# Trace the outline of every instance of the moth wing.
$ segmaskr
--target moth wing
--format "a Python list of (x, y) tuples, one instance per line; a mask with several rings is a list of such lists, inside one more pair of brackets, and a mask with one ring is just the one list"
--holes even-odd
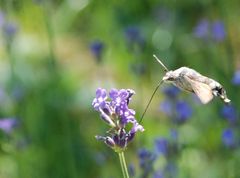
[(206, 84), (198, 81), (196, 81), (186, 76), (185, 77), (185, 78), (191, 85), (194, 92), (198, 97), (203, 104), (207, 104), (209, 102), (213, 99), (213, 96), (211, 88)]

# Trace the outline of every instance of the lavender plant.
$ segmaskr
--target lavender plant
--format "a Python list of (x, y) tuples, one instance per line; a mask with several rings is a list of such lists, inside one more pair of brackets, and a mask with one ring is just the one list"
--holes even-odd
[(236, 70), (232, 79), (232, 84), (238, 86), (240, 85), (240, 70)]
[(225, 147), (230, 148), (235, 148), (239, 146), (239, 143), (237, 142), (236, 133), (238, 130), (237, 126), (238, 124), (237, 119), (238, 121), (238, 115), (237, 111), (235, 107), (231, 105), (227, 106), (223, 106), (222, 111), (221, 109), (221, 114), (226, 120), (228, 124), (228, 126), (227, 127), (223, 129), (222, 134), (222, 142)]
[(90, 45), (90, 50), (93, 55), (98, 63), (100, 63), (102, 59), (102, 54), (105, 47), (104, 43), (101, 41), (93, 41)]
[(226, 36), (225, 27), (224, 23), (220, 20), (216, 20), (212, 22), (207, 19), (200, 19), (196, 26), (195, 25), (194, 32), (194, 36), (201, 39), (205, 40), (212, 39), (216, 42), (220, 42), (224, 40)]
[[(124, 155), (124, 151), (125, 151), (129, 143), (134, 139), (136, 132), (140, 131), (143, 132), (144, 130), (143, 126), (139, 124), (135, 118), (135, 111), (128, 107), (131, 97), (136, 93), (130, 89), (121, 89), (119, 90), (115, 89), (111, 89), (109, 93), (104, 89), (98, 88), (96, 91), (96, 98), (93, 99), (92, 105), (96, 111), (98, 111), (102, 120), (110, 126), (110, 129), (106, 132), (106, 136), (96, 135), (96, 139), (104, 142), (108, 146), (118, 153), (119, 157), (124, 178), (128, 178), (129, 177), (126, 163)], [(133, 126), (129, 130), (126, 128), (130, 124)]]
[(0, 119), (0, 131), (1, 129), (4, 133), (9, 134), (13, 131), (14, 128), (18, 125), (18, 121), (14, 118), (2, 118), (4, 119)]

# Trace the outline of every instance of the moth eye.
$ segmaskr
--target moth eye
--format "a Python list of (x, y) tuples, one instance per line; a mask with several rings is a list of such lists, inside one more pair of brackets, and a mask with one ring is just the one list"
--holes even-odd
[(168, 80), (170, 81), (174, 81), (174, 78), (173, 77), (169, 77)]

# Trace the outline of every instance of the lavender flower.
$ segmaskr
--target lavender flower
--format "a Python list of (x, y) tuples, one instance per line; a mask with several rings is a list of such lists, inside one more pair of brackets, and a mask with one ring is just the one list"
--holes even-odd
[(162, 171), (160, 170), (158, 170), (154, 172), (153, 177), (154, 178), (164, 178), (164, 175)]
[(239, 86), (240, 84), (240, 70), (237, 70), (237, 72), (236, 70), (232, 79), (232, 83), (235, 85)]
[(194, 29), (194, 34), (197, 38), (201, 38), (204, 39), (208, 38), (209, 34), (209, 21), (206, 19), (201, 19), (198, 23)]
[(14, 39), (13, 38), (16, 33), (18, 29), (17, 24), (13, 22), (5, 22), (3, 26), (3, 32), (7, 39), (12, 40), (10, 39)]
[(167, 139), (163, 138), (159, 138), (155, 140), (155, 149), (157, 154), (166, 155), (167, 155), (168, 151), (169, 144)]
[(234, 107), (231, 105), (224, 105), (221, 111), (222, 116), (227, 119), (230, 123), (235, 123), (235, 122), (237, 119), (237, 112), (235, 108), (236, 107)]
[(172, 141), (176, 142), (178, 138), (178, 133), (176, 129), (171, 129), (170, 132), (170, 137), (172, 140)]
[(163, 92), (167, 97), (172, 98), (176, 98), (180, 92), (180, 89), (175, 86), (171, 85), (169, 86), (164, 88), (163, 91)]
[(224, 24), (222, 21), (218, 20), (216, 21), (212, 24), (212, 36), (214, 40), (219, 42), (224, 40), (224, 39), (226, 35), (225, 31)]
[(5, 119), (0, 119), (0, 129), (4, 131), (4, 132), (8, 134), (12, 132), (12, 130), (16, 127), (18, 123), (16, 119), (12, 118), (3, 118)]
[(129, 164), (128, 168), (129, 172), (129, 175), (132, 177), (136, 176), (135, 175), (135, 168), (134, 164)]
[(230, 128), (226, 128), (228, 129), (224, 129), (222, 135), (222, 140), (223, 144), (227, 147), (233, 147), (235, 144), (235, 136), (233, 130)]
[(223, 41), (225, 38), (226, 34), (224, 24), (223, 22), (219, 20), (215, 21), (212, 23), (208, 22), (210, 21), (206, 19), (201, 19), (198, 23), (194, 29), (194, 34), (197, 38), (206, 39), (211, 38), (217, 42)]
[[(96, 98), (93, 99), (92, 105), (95, 110), (99, 112), (101, 117), (107, 124), (111, 126), (111, 129), (107, 133), (110, 135), (106, 136), (96, 136), (96, 139), (103, 141), (117, 152), (123, 151), (127, 146), (130, 141), (132, 141), (137, 131), (144, 131), (144, 128), (139, 124), (135, 118), (135, 112), (133, 109), (129, 109), (128, 106), (132, 96), (136, 93), (130, 89), (120, 89), (122, 90), (112, 89), (107, 96), (107, 91), (99, 87), (96, 91)], [(129, 123), (133, 126), (127, 131), (126, 127)], [(109, 99), (108, 97), (109, 94)]]
[(143, 169), (145, 173), (143, 174), (148, 174), (151, 169), (152, 169), (153, 163), (155, 161), (156, 157), (153, 153), (148, 150), (144, 148), (140, 148), (142, 149), (139, 149), (138, 154), (139, 160), (139, 164), (140, 168), (142, 168)]
[(187, 102), (183, 101), (178, 101), (176, 104), (176, 108), (177, 118), (178, 122), (182, 122), (180, 123), (184, 122), (192, 116), (192, 113), (193, 111), (191, 107)]
[(172, 116), (173, 114), (173, 103), (168, 100), (164, 100), (160, 105), (160, 110), (168, 116)]
[(135, 44), (141, 47), (145, 46), (144, 45), (144, 40), (142, 36), (141, 32), (139, 28), (135, 26), (128, 26), (125, 30), (125, 37), (127, 41), (128, 45), (130, 45), (130, 47), (133, 47), (134, 45)]
[(141, 38), (140, 33), (140, 29), (135, 26), (128, 26), (125, 30), (125, 35), (126, 39), (130, 42), (136, 42), (140, 40)]
[(103, 42), (99, 41), (95, 41), (91, 43), (90, 48), (90, 49), (92, 53), (95, 57), (97, 61), (97, 62), (101, 62), (102, 53), (103, 53), (104, 46)]

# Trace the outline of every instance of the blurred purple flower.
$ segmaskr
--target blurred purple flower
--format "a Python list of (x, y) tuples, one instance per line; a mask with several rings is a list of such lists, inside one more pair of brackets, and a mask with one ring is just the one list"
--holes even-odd
[(155, 149), (157, 154), (164, 155), (166, 156), (168, 152), (168, 150), (169, 144), (167, 139), (165, 138), (159, 138), (155, 140)]
[(170, 132), (170, 136), (172, 140), (176, 141), (178, 138), (178, 134), (177, 130), (173, 129), (171, 129)]
[(212, 35), (214, 40), (219, 42), (224, 40), (225, 36), (226, 36), (224, 24), (222, 21), (218, 20), (214, 22), (213, 21), (212, 28)]
[(209, 27), (210, 29), (209, 21), (206, 19), (201, 19), (197, 24), (195, 28), (194, 29), (194, 34), (197, 38), (201, 38), (206, 39), (209, 37)]
[(155, 159), (156, 158), (154, 154), (148, 150), (144, 148), (140, 148), (142, 149), (139, 149), (138, 154), (140, 167), (143, 169), (149, 168), (150, 165)]
[(138, 27), (134, 26), (128, 26), (125, 30), (125, 35), (127, 40), (131, 42), (135, 42), (139, 40), (140, 38), (140, 29)]
[(0, 129), (4, 131), (4, 132), (8, 134), (12, 132), (12, 131), (18, 124), (17, 120), (14, 118), (3, 118), (5, 119), (0, 119)]
[(232, 83), (235, 85), (240, 85), (240, 70), (237, 70), (237, 72), (236, 70), (232, 79)]
[(166, 166), (164, 171), (164, 175), (165, 173), (166, 177), (170, 177), (173, 178), (178, 177), (177, 174), (177, 167), (176, 163), (169, 161)]
[(221, 111), (222, 116), (227, 119), (230, 123), (234, 123), (237, 119), (237, 111), (234, 106), (230, 105), (224, 105)]
[(235, 136), (233, 130), (230, 128), (226, 128), (228, 129), (224, 129), (222, 133), (222, 140), (223, 144), (227, 147), (233, 147), (235, 144)]
[(210, 24), (209, 20), (205, 19), (201, 19), (198, 23), (194, 29), (194, 35), (198, 38), (207, 39), (211, 37), (216, 41), (219, 42), (224, 40), (226, 35), (224, 24), (223, 22), (219, 20), (215, 21), (211, 24)]
[(168, 116), (172, 116), (174, 112), (173, 107), (173, 106), (172, 102), (168, 100), (164, 100), (160, 105), (160, 110)]
[(104, 47), (104, 43), (100, 41), (95, 41), (91, 43), (90, 48), (90, 49), (92, 53), (95, 57), (97, 61), (97, 62), (101, 62), (101, 59)]
[[(132, 97), (135, 92), (130, 89), (123, 89), (119, 90), (115, 89), (110, 90), (109, 94), (109, 98), (108, 98), (106, 89), (98, 88), (96, 91), (96, 98), (93, 99), (92, 105), (95, 110), (99, 112), (101, 117), (105, 122), (111, 126), (111, 129), (107, 133), (111, 135), (107, 136), (96, 136), (96, 139), (105, 142), (108, 146), (112, 148), (116, 151), (120, 151), (125, 149), (130, 141), (132, 141), (137, 131), (144, 131), (144, 127), (139, 124), (135, 118), (135, 111), (132, 109), (128, 109), (128, 105)], [(129, 131), (126, 131), (125, 126), (129, 123), (133, 124)]]
[(12, 39), (18, 30), (17, 24), (13, 22), (5, 22), (3, 28), (3, 32), (5, 36), (9, 39)]
[(132, 177), (136, 176), (135, 175), (135, 168), (134, 164), (129, 164), (128, 168), (129, 172), (129, 176)]
[(134, 44), (140, 45), (138, 46), (142, 47), (144, 46), (144, 40), (141, 33), (140, 28), (139, 28), (135, 26), (129, 26), (124, 30), (125, 34), (125, 37), (127, 41), (131, 48)]
[(169, 86), (164, 88), (163, 91), (163, 92), (167, 97), (172, 98), (176, 98), (180, 92), (180, 89), (175, 86), (171, 85)]
[(158, 170), (153, 173), (153, 178), (164, 178), (164, 175), (162, 171), (160, 170)]
[(176, 104), (176, 109), (177, 117), (178, 121), (182, 123), (183, 122), (190, 118), (192, 115), (193, 111), (191, 107), (187, 102), (183, 101), (178, 101)]

